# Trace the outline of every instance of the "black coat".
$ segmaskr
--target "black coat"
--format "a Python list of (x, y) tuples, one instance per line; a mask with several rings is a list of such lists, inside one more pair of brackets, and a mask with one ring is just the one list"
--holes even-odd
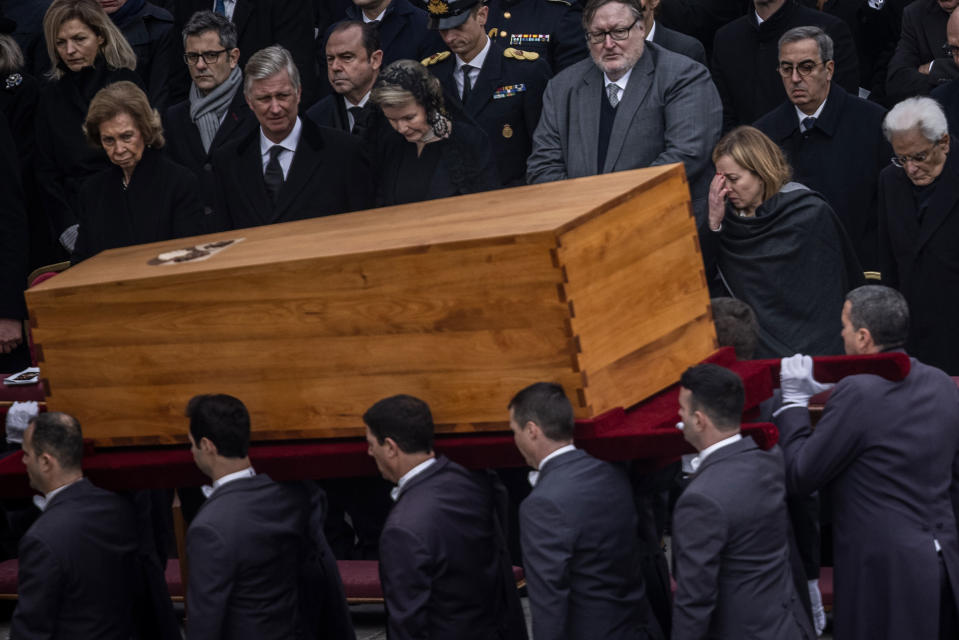
[[(537, 52), (548, 62), (554, 74), (589, 56), (581, 22), (582, 16), (582, 7), (581, 3), (564, 0), (490, 0), (488, 17), (485, 27), (489, 36), (506, 47), (513, 47), (526, 51)], [(444, 46), (436, 51), (446, 50)]]
[(202, 234), (206, 229), (198, 194), (199, 189), (196, 177), (187, 169), (164, 157), (159, 150), (146, 149), (141, 160), (136, 167), (127, 189), (122, 188), (122, 169), (113, 166), (89, 178), (81, 189), (79, 200), (79, 232), (73, 260), (78, 262), (108, 249)]
[(656, 22), (695, 38), (704, 45), (708, 58), (712, 55), (714, 37), (718, 29), (753, 10), (753, 0), (671, 0), (660, 4)]
[(941, 368), (951, 375), (959, 375), (959, 336), (954, 328), (959, 314), (959, 297), (953, 294), (959, 287), (959, 206), (959, 152), (953, 146), (920, 222), (912, 184), (901, 167), (888, 166), (880, 175), (879, 190), (879, 209), (880, 261), (884, 284), (900, 289), (909, 304), (910, 326), (909, 353), (927, 364)]
[(52, 498), (43, 512), (20, 541), (18, 603), (12, 619), (10, 637), (17, 640), (44, 638), (68, 640), (80, 638), (100, 638), (106, 640), (130, 640), (133, 628), (132, 613), (137, 582), (137, 557), (138, 543), (133, 509), (127, 501), (80, 479)]
[[(350, 133), (349, 119), (344, 99), (341, 95), (334, 93), (324, 97), (308, 109), (306, 115), (318, 126), (331, 128)], [(365, 108), (376, 108), (368, 102)]]
[[(304, 103), (309, 104), (316, 99), (317, 84), (314, 55), (313, 9), (311, 0), (237, 0), (232, 20), (238, 32), (239, 64), (242, 69), (254, 53), (273, 44), (279, 44), (289, 50), (301, 76)], [(180, 34), (186, 23), (196, 11), (213, 10), (214, 0), (174, 0), (175, 33)], [(176, 72), (171, 103), (179, 102), (187, 97), (190, 80), (186, 66), (181, 57), (184, 52), (182, 40), (178, 35), (176, 50), (177, 61), (180, 71)]]
[[(894, 54), (889, 63), (886, 90), (891, 104), (915, 95), (925, 95), (938, 85), (959, 77), (959, 70), (952, 58), (943, 52), (942, 47), (946, 42), (946, 24), (950, 15), (940, 8), (937, 0), (917, 0), (904, 9), (902, 16), (901, 35)], [(935, 60), (930, 74), (921, 74), (917, 67)]]
[[(464, 110), (483, 130), (491, 143), (502, 185), (507, 186), (526, 185), (526, 161), (532, 149), (532, 137), (541, 114), (543, 93), (551, 74), (548, 65), (542, 60), (518, 60), (504, 56), (505, 46), (495, 40), (491, 45)], [(460, 96), (455, 77), (456, 56), (452, 55), (428, 67), (441, 82), (447, 95)]]
[(777, 106), (786, 98), (783, 81), (776, 68), (779, 60), (778, 40), (787, 30), (799, 26), (818, 26), (833, 38), (835, 49), (835, 74), (832, 81), (853, 94), (858, 92), (859, 72), (855, 47), (848, 27), (838, 18), (800, 5), (794, 0), (788, 0), (779, 10), (759, 26), (754, 10), (717, 31), (714, 43), (712, 62), (712, 75), (723, 103), (724, 132), (740, 124), (749, 124)]
[(868, 270), (878, 270), (877, 247), (877, 189), (879, 173), (888, 164), (893, 151), (882, 133), (881, 124), (886, 111), (878, 105), (849, 94), (839, 86), (833, 84), (822, 112), (811, 130), (801, 134), (795, 106), (788, 100), (758, 120), (755, 125), (783, 149), (793, 170), (793, 179), (820, 193), (832, 207), (842, 223), (853, 244), (861, 265)]
[(125, 6), (111, 16), (137, 55), (137, 65), (136, 72), (141, 76), (152, 107), (162, 113), (169, 104), (170, 92), (170, 79), (174, 64), (183, 64), (181, 60), (174, 60), (178, 47), (179, 33), (173, 30), (174, 23), (173, 16), (166, 10), (146, 1), (138, 10), (128, 13)]
[(308, 118), (301, 118), (302, 134), (286, 179), (279, 193), (276, 206), (271, 205), (264, 183), (264, 173), (260, 150), (260, 128), (255, 128), (245, 136), (230, 142), (214, 154), (214, 170), (216, 185), (216, 224), (218, 229), (236, 229), (323, 216), (370, 208), (373, 204), (369, 165), (358, 141), (347, 133), (317, 126)]
[(170, 107), (164, 114), (163, 124), (166, 143), (163, 149), (166, 155), (177, 163), (193, 171), (199, 180), (201, 201), (206, 215), (211, 215), (215, 206), (215, 184), (213, 168), (213, 157), (216, 151), (230, 141), (244, 136), (257, 127), (257, 122), (244, 97), (242, 87), (239, 87), (211, 144), (209, 152), (204, 151), (198, 128), (191, 118), (189, 99)]
[(674, 31), (658, 23), (655, 26), (652, 42), (661, 46), (669, 50), (686, 56), (708, 67), (708, 63), (703, 45), (696, 38), (687, 35), (678, 31)]
[(97, 172), (109, 167), (110, 163), (102, 149), (93, 147), (84, 137), (82, 127), (90, 101), (99, 89), (118, 81), (131, 81), (143, 88), (142, 79), (133, 71), (128, 69), (108, 70), (102, 58), (98, 58), (95, 66), (75, 73), (67, 71), (61, 79), (45, 86), (41, 91), (36, 118), (36, 172), (43, 205), (52, 225), (53, 240), (57, 241), (64, 230), (78, 221), (77, 207), (80, 188), (85, 179)]
[(946, 115), (951, 136), (954, 137), (959, 131), (959, 81), (952, 81), (934, 89), (930, 95), (942, 105)]
[[(449, 138), (431, 143), (427, 146), (438, 145), (441, 152), (440, 159), (432, 176), (424, 200), (428, 200), (485, 191), (499, 188), (500, 184), (490, 143), (485, 133), (474, 124), (458, 118), (452, 122), (452, 132)], [(397, 204), (396, 195), (399, 185), (399, 169), (413, 144), (391, 129), (387, 123), (380, 131), (372, 148), (373, 172), (377, 195), (376, 202), (379, 207)]]
[(526, 638), (524, 621), (509, 616), (518, 605), (518, 595), (511, 578), (502, 530), (497, 527), (492, 493), (485, 479), (442, 457), (405, 484), (388, 516), (381, 535), (379, 572), (388, 616), (387, 629), (390, 640), (410, 640), (424, 638), (474, 640)]
[[(427, 29), (428, 16), (425, 11), (416, 7), (407, 0), (392, 0), (379, 26), (380, 48), (383, 52), (382, 67), (400, 59), (420, 60), (435, 52), (445, 50), (445, 45), (437, 32)], [(346, 11), (346, 19), (363, 21), (362, 12), (356, 5), (351, 5)]]
[(27, 267), (27, 219), (19, 165), (16, 155), (16, 148), (5, 117), (0, 112), (0, 188), (3, 194), (3, 204), (0, 208), (0, 272), (3, 276), (0, 280), (0, 319), (21, 319), (26, 317), (26, 310), (23, 293), (26, 287)]
[(25, 73), (15, 73), (0, 79), (0, 113), (3, 113), (10, 127), (10, 131), (14, 138), (21, 165), (24, 169), (31, 167), (30, 162), (34, 153), (35, 141), (35, 128), (34, 123), (40, 91), (40, 85), (35, 78)]
[(218, 488), (201, 506), (187, 533), (187, 552), (190, 563), (190, 578), (187, 593), (190, 614), (187, 625), (188, 637), (209, 640), (271, 640), (336, 638), (346, 640), (354, 638), (340, 578), (322, 531), (322, 515), (315, 512), (321, 506), (301, 486), (276, 484), (266, 474), (232, 481)]

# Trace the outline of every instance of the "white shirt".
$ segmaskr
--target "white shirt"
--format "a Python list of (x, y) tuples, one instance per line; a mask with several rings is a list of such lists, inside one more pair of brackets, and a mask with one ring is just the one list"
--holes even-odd
[(631, 73), (632, 69), (628, 69), (622, 77), (615, 81), (611, 80), (604, 72), (604, 91), (606, 91), (608, 97), (608, 91), (606, 87), (611, 84), (615, 84), (621, 88), (618, 94), (619, 101), (622, 101)]
[(353, 104), (344, 94), (342, 98), (346, 109), (349, 127), (352, 132), (355, 121), (354, 115), (350, 111), (350, 107), (364, 107), (367, 103), (372, 92), (367, 92), (363, 97), (358, 104)]
[[(278, 158), (283, 174), (285, 180), (288, 174), (302, 131), (302, 123), (298, 116), (290, 134), (284, 139), (277, 144), (285, 149), (280, 153)], [(260, 145), (262, 165), (264, 174), (270, 158), (270, 150), (275, 144), (264, 135), (261, 127), (260, 132)]]
[(766, 21), (757, 13), (759, 12), (755, 12), (755, 14), (758, 24), (761, 25), (761, 24)]
[(561, 455), (575, 450), (575, 447), (572, 443), (561, 447), (550, 453), (541, 460), (536, 470), (529, 472), (528, 479), (531, 486), (535, 487), (537, 483), (540, 472), (547, 462)]
[(646, 41), (651, 42), (653, 41), (656, 25), (655, 21), (653, 21), (653, 23), (648, 33), (646, 34), (645, 39)]
[(801, 126), (804, 119), (808, 117), (816, 118), (818, 119), (826, 103), (826, 100), (824, 100), (814, 113), (810, 116), (808, 116), (804, 113), (797, 107), (794, 107)]
[[(236, 0), (224, 0), (225, 17), (232, 21), (236, 5)], [(215, 10), (216, 2), (214, 1), (211, 10)]]
[(387, 8), (383, 10), (380, 14), (375, 17), (377, 18), (368, 18), (365, 13), (361, 11), (362, 18), (365, 23), (369, 23), (375, 21), (380, 22), (382, 21), (389, 6), (387, 4)]
[(33, 496), (33, 502), (41, 512), (45, 511), (46, 507), (53, 498), (62, 491), (76, 482), (82, 480), (82, 477), (59, 487), (47, 493), (43, 496), (37, 495)]
[(471, 61), (467, 62), (463, 61), (458, 55), (455, 58), (456, 71), (454, 74), (454, 78), (457, 84), (458, 94), (462, 95), (464, 84), (463, 75), (461, 71), (462, 67), (466, 64), (471, 65), (470, 76), (470, 81), (471, 87), (475, 87), (480, 70), (491, 47), (491, 40), (486, 36), (486, 43), (484, 47)]
[(701, 465), (709, 455), (722, 448), (733, 444), (741, 440), (742, 440), (742, 435), (738, 433), (730, 437), (722, 440), (702, 450), (697, 457), (693, 458), (690, 464), (691, 468), (695, 473)]
[(212, 485), (202, 485), (201, 490), (205, 497), (209, 498), (217, 489), (227, 484), (236, 480), (253, 477), (257, 474), (251, 466), (241, 470), (225, 475), (214, 481)]
[(399, 497), (404, 487), (410, 480), (424, 471), (437, 462), (435, 457), (431, 457), (408, 471), (407, 473), (400, 477), (397, 483), (397, 486), (392, 489), (390, 494), (393, 501), (395, 502)]

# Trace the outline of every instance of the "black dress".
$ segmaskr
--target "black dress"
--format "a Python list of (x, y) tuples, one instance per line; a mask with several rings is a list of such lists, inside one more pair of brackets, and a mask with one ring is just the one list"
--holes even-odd
[(79, 232), (73, 262), (78, 262), (107, 249), (159, 241), (204, 233), (202, 207), (199, 200), (197, 178), (191, 171), (175, 163), (156, 150), (146, 149), (126, 189), (122, 185), (123, 173), (121, 167), (113, 166), (89, 178), (83, 186), (79, 196)]
[(77, 222), (77, 199), (83, 180), (111, 165), (102, 149), (93, 148), (85, 139), (82, 128), (89, 104), (96, 92), (107, 85), (124, 80), (133, 82), (142, 88), (142, 81), (134, 71), (127, 69), (109, 69), (101, 55), (97, 57), (94, 66), (76, 72), (66, 71), (61, 79), (44, 87), (41, 92), (36, 115), (36, 172), (43, 206), (52, 226), (52, 239), (56, 243), (63, 231)]
[(386, 206), (447, 197), (496, 189), (500, 184), (490, 143), (485, 133), (478, 126), (462, 120), (452, 122), (451, 137), (426, 144), (419, 158), (416, 154), (416, 146), (386, 124), (380, 127), (374, 143), (374, 150), (371, 154), (374, 164), (374, 175), (377, 187), (377, 205)]

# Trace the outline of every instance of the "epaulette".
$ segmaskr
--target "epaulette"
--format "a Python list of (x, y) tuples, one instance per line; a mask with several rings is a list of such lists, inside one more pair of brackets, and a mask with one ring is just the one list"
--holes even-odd
[(421, 61), (422, 65), (427, 67), (442, 61), (449, 57), (452, 53), (449, 51), (444, 51), (442, 52), (435, 53)]
[(504, 50), (504, 57), (517, 60), (528, 60), (532, 61), (539, 58), (540, 54), (536, 52), (525, 51), (511, 47)]

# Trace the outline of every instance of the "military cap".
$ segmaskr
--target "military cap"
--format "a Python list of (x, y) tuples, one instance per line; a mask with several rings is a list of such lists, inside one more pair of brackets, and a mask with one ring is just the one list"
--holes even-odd
[(428, 29), (433, 30), (443, 30), (458, 27), (466, 21), (472, 8), (483, 0), (429, 0), (425, 6), (429, 15)]

